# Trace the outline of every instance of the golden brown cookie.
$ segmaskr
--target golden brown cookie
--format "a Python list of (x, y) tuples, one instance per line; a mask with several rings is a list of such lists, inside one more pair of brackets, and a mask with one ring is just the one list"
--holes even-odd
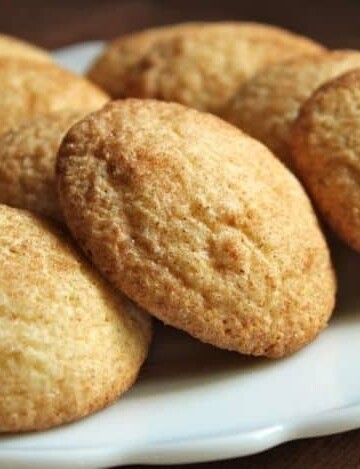
[(360, 53), (355, 51), (336, 51), (320, 54), (300, 57), (274, 65), (261, 72), (242, 86), (235, 98), (224, 113), (224, 118), (267, 145), (288, 167), (293, 168), (292, 160), (289, 146), (290, 142), (291, 127), (298, 114), (300, 107), (316, 88), (327, 81), (347, 71), (360, 66)]
[(314, 52), (322, 49), (319, 45), (308, 39), (278, 28), (252, 23), (190, 23), (151, 30), (117, 39), (106, 50), (90, 70), (88, 77), (116, 98), (132, 96), (147, 98), (154, 98), (170, 101), (176, 101), (198, 109), (218, 113), (236, 91), (240, 84), (266, 65), (301, 53)]
[(58, 220), (63, 219), (58, 205), (55, 184), (55, 160), (60, 143), (67, 130), (86, 113), (64, 110), (54, 113), (37, 116), (18, 127), (0, 136), (0, 203), (19, 208), (27, 209)]
[(0, 34), (0, 57), (4, 56), (21, 58), (28, 59), (36, 61), (45, 62), (52, 62), (52, 58), (48, 52), (31, 44), (14, 37), (9, 36)]
[(133, 69), (137, 69), (139, 64), (145, 56), (158, 41), (170, 38), (177, 32), (184, 32), (203, 28), (206, 23), (200, 22), (190, 22), (167, 26), (147, 29), (139, 32), (119, 37), (110, 43), (102, 54), (97, 58), (88, 71), (88, 78), (109, 93), (114, 98), (122, 98), (127, 96), (127, 79)]
[(293, 352), (313, 339), (326, 325), (334, 305), (335, 282), (327, 247), (308, 199), (300, 184), (265, 147), (215, 116), (199, 112), (177, 104), (148, 100), (129, 99), (112, 103), (75, 125), (64, 139), (59, 151), (57, 166), (58, 190), (65, 219), (79, 243), (106, 277), (116, 286), (164, 322), (184, 330), (203, 341), (227, 349), (249, 354), (279, 357)]
[(100, 276), (78, 253), (67, 238), (49, 223), (28, 212), (0, 205), (0, 432), (13, 432), (45, 429), (81, 418), (111, 403), (132, 385), (147, 354), (151, 333), (151, 325), (149, 317), (109, 287)]
[(326, 84), (315, 92), (311, 98), (305, 103), (295, 124), (293, 131), (292, 148), (295, 167), (310, 193), (317, 207), (322, 214), (325, 220), (342, 239), (355, 249), (360, 252), (360, 69), (348, 73)]
[(83, 78), (52, 64), (5, 57), (0, 57), (0, 134), (17, 126), (26, 120), (43, 113), (48, 113), (65, 109), (94, 111), (99, 108), (109, 100), (108, 96), (94, 85)]

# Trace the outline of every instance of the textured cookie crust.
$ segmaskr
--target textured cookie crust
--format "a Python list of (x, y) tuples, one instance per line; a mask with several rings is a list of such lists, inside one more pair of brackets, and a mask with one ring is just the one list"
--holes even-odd
[(0, 205), (0, 432), (39, 430), (75, 420), (108, 405), (129, 388), (136, 378), (140, 367), (146, 357), (151, 335), (151, 324), (148, 316), (137, 309), (108, 286), (99, 275), (76, 251), (68, 239), (51, 225), (31, 213)]
[(315, 203), (325, 219), (342, 239), (355, 249), (360, 252), (360, 69), (348, 73), (328, 83), (315, 92), (313, 96), (305, 103), (293, 128), (292, 148), (295, 166), (297, 171), (308, 189)]
[(65, 109), (82, 110), (92, 111), (98, 109), (108, 101), (108, 96), (94, 85), (82, 78), (52, 64), (5, 57), (0, 57), (0, 134), (17, 126), (26, 120), (40, 114), (53, 112)]
[(0, 203), (23, 209), (27, 209), (58, 220), (63, 219), (58, 205), (55, 184), (55, 162), (57, 153), (61, 140), (70, 127), (83, 117), (85, 113), (64, 110), (55, 113), (38, 116), (28, 121), (19, 127), (0, 136)]
[(353, 51), (337, 51), (300, 57), (268, 67), (266, 71), (262, 72), (243, 85), (235, 98), (224, 113), (224, 118), (267, 145), (288, 167), (293, 167), (290, 149), (291, 127), (298, 114), (300, 107), (309, 96), (321, 85), (327, 81), (360, 66), (360, 53)]
[(6, 56), (7, 57), (14, 57), (28, 59), (35, 61), (46, 62), (52, 62), (52, 57), (46, 51), (31, 44), (14, 37), (9, 36), (0, 34), (0, 57)]
[(319, 45), (310, 40), (278, 28), (252, 23), (237, 23), (192, 23), (150, 30), (121, 38), (112, 43), (89, 71), (89, 77), (116, 98), (133, 96), (145, 98), (152, 98), (178, 102), (199, 109), (218, 113), (234, 94), (240, 84), (266, 65), (303, 53), (309, 53), (321, 50)]
[(58, 188), (64, 216), (74, 235), (87, 254), (111, 282), (163, 321), (219, 347), (249, 354), (277, 357), (291, 353), (313, 339), (326, 324), (333, 309), (335, 284), (327, 247), (307, 197), (299, 183), (265, 147), (216, 117), (170, 103), (130, 99), (112, 103), (75, 125), (66, 136), (60, 148), (57, 165)]

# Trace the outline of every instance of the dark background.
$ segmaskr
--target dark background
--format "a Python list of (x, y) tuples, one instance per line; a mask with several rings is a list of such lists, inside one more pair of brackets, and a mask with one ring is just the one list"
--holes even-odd
[(0, 0), (0, 31), (11, 33), (33, 41), (43, 46), (53, 48), (83, 40), (106, 38), (111, 38), (119, 34), (150, 26), (189, 20), (214, 20), (225, 19), (254, 20), (279, 25), (310, 36), (321, 41), (330, 47), (360, 47), (360, 0), (232, 0), (135, 0), (131, 1), (111, 0), (27, 0)]
[[(47, 48), (56, 48), (75, 42), (94, 39), (109, 39), (121, 34), (146, 27), (191, 20), (218, 20), (223, 19), (260, 21), (285, 27), (313, 38), (332, 48), (360, 48), (360, 0), (330, 0), (326, 1), (312, 0), (245, 0), (206, 0), (136, 0), (132, 1), (110, 0), (61, 0), (52, 1), (38, 0), (32, 1), (0, 0), (0, 32), (16, 35)], [(259, 455), (223, 462), (190, 466), (199, 469), (207, 468), (212, 469), (333, 469), (345, 469), (360, 468), (360, 430), (340, 435), (288, 443)], [(354, 373), (358, 372), (356, 363), (348, 365), (354, 367)]]

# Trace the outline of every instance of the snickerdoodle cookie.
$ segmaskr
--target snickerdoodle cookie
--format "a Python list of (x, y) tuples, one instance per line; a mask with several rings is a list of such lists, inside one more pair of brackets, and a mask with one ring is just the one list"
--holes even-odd
[(327, 247), (308, 199), (299, 182), (264, 146), (215, 116), (190, 109), (178, 104), (157, 101), (129, 99), (112, 103), (76, 124), (65, 137), (60, 147), (57, 164), (57, 178), (60, 201), (68, 226), (86, 253), (112, 283), (160, 319), (202, 340), (223, 348), (249, 354), (279, 357), (293, 352), (313, 339), (326, 325), (334, 305), (335, 282)]
[(132, 385), (147, 354), (151, 333), (151, 324), (148, 316), (115, 292), (77, 252), (69, 240), (49, 223), (28, 212), (0, 205), (0, 432), (26, 431), (43, 429), (78, 419), (107, 405), (115, 400)]
[(291, 127), (298, 114), (300, 107), (309, 96), (321, 85), (327, 81), (340, 75), (345, 72), (360, 66), (360, 53), (355, 51), (337, 51), (301, 57), (273, 65), (250, 80), (241, 87), (235, 98), (224, 113), (226, 119), (265, 144), (287, 165), (291, 168), (293, 167), (289, 144), (290, 144)]
[(18, 127), (0, 136), (0, 203), (33, 211), (53, 218), (61, 221), (61, 213), (57, 201), (55, 186), (55, 162), (58, 149), (62, 138), (69, 128), (86, 113), (64, 110), (53, 113), (37, 116)]
[(0, 134), (17, 126), (26, 120), (42, 113), (48, 113), (64, 109), (83, 110), (96, 110), (108, 101), (108, 96), (94, 85), (83, 78), (50, 63), (44, 63), (21, 59), (5, 57), (0, 57)]
[(314, 93), (312, 97), (305, 103), (294, 126), (292, 144), (293, 156), (296, 170), (308, 189), (316, 205), (326, 221), (330, 224), (334, 231), (353, 248), (360, 252), (360, 69), (348, 73), (326, 84)]
[(167, 101), (176, 101), (198, 109), (218, 113), (234, 94), (240, 84), (268, 64), (302, 53), (309, 53), (322, 50), (321, 46), (308, 39), (278, 28), (254, 23), (234, 23), (190, 23), (162, 28), (158, 28), (119, 38), (110, 45), (89, 71), (88, 77), (102, 87), (113, 97), (118, 98), (133, 96), (145, 98), (155, 98)]
[(0, 34), (0, 57), (4, 56), (11, 57), (30, 59), (35, 61), (48, 62), (52, 62), (52, 58), (46, 51), (31, 44), (14, 37), (9, 36)]

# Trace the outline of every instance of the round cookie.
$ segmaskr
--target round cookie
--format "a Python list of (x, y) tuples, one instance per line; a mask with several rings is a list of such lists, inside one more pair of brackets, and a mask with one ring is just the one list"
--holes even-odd
[(322, 214), (325, 220), (342, 239), (360, 253), (360, 96), (360, 69), (348, 73), (326, 84), (315, 92), (311, 98), (304, 104), (293, 128), (292, 145), (293, 156), (296, 170), (308, 189), (317, 207)]
[(84, 113), (64, 110), (54, 113), (37, 116), (18, 127), (0, 136), (0, 203), (23, 209), (27, 209), (58, 220), (63, 219), (58, 205), (55, 184), (55, 162), (57, 153), (61, 140), (70, 127), (83, 117)]
[(52, 57), (46, 51), (31, 44), (14, 37), (9, 36), (0, 34), (0, 57), (6, 56), (9, 57), (13, 57), (29, 59), (36, 61), (45, 62), (52, 62)]
[(345, 72), (360, 66), (360, 53), (355, 51), (335, 51), (326, 53), (303, 56), (271, 66), (243, 85), (224, 113), (223, 117), (269, 147), (288, 167), (292, 168), (293, 164), (290, 149), (290, 143), (291, 127), (298, 114), (300, 107), (309, 96), (321, 85), (327, 81), (340, 75)]
[(23, 122), (37, 115), (66, 109), (94, 111), (105, 104), (109, 99), (105, 93), (83, 78), (49, 63), (43, 63), (14, 58), (0, 57), (0, 134), (18, 126)]
[(47, 222), (28, 212), (0, 205), (0, 397), (0, 432), (13, 432), (45, 429), (81, 418), (111, 403), (132, 385), (146, 356), (151, 336), (151, 324), (148, 316), (118, 294), (104, 282), (98, 273), (76, 252), (69, 239)]
[(198, 29), (204, 26), (205, 23), (197, 23), (186, 23), (149, 29), (119, 37), (111, 42), (94, 62), (88, 71), (87, 75), (89, 79), (105, 90), (114, 98), (122, 98), (127, 96), (127, 85), (126, 80), (132, 69), (136, 68), (146, 54), (158, 41), (171, 37), (177, 32)]
[(116, 98), (132, 96), (178, 102), (202, 110), (218, 113), (237, 90), (239, 85), (266, 65), (302, 53), (320, 51), (321, 47), (308, 39), (278, 28), (252, 23), (237, 23), (212, 23), (176, 25), (175, 27), (155, 29), (118, 39), (110, 46), (90, 70), (89, 77)]
[(335, 282), (327, 247), (308, 199), (299, 182), (264, 146), (215, 116), (199, 112), (174, 103), (131, 99), (112, 103), (76, 124), (64, 138), (58, 154), (57, 171), (59, 198), (67, 224), (86, 253), (109, 280), (135, 301), (163, 321), (183, 330), (205, 342), (227, 349), (249, 354), (279, 357), (293, 352), (313, 339), (326, 325), (334, 305)]

